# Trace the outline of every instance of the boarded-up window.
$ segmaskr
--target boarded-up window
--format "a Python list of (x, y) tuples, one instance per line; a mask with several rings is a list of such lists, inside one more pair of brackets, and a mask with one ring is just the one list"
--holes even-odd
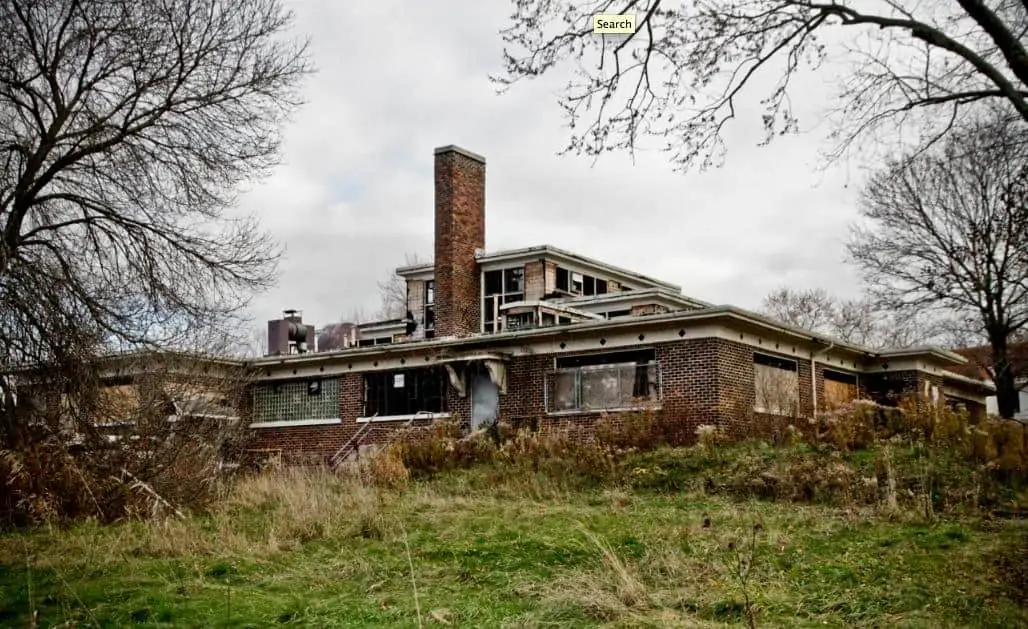
[(824, 390), (824, 406), (826, 410), (832, 410), (849, 403), (858, 397), (858, 384), (856, 375), (832, 370), (825, 370), (823, 374)]
[(755, 394), (754, 411), (782, 415), (796, 415), (798, 411), (798, 369), (795, 361), (763, 354), (754, 354)]

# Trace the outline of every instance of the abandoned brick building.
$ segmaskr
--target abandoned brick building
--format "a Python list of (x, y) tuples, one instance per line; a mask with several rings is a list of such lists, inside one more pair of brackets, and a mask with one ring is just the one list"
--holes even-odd
[(649, 408), (687, 437), (701, 424), (719, 424), (739, 438), (768, 416), (808, 417), (863, 394), (887, 403), (900, 394), (920, 394), (939, 403), (961, 404), (980, 414), (990, 385), (952, 371), (966, 359), (933, 347), (874, 351), (792, 328), (736, 307), (713, 305), (683, 295), (678, 286), (546, 245), (492, 252), (485, 248), (485, 158), (452, 145), (434, 150), (435, 236), (433, 263), (397, 269), (407, 285), (407, 318), (347, 327), (342, 344), (323, 352), (314, 347), (314, 329), (293, 310), (269, 324), (269, 355), (247, 363), (255, 380), (249, 414), (257, 448), (322, 456), (343, 455), (404, 425), (459, 416), (470, 429), (500, 418), (546, 426), (593, 423), (600, 415)]

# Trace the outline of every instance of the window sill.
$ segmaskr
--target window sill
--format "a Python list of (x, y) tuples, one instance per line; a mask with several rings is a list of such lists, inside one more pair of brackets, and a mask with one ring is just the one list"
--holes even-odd
[(755, 413), (774, 416), (783, 417), (801, 417), (797, 414), (785, 411), (778, 411), (767, 409), (754, 407), (753, 412)]
[(296, 420), (266, 421), (268, 422), (254, 422), (249, 424), (249, 428), (254, 429), (271, 428), (315, 426), (341, 424), (342, 422), (340, 418), (326, 418), (324, 419)]
[(581, 409), (557, 411), (548, 411), (546, 416), (556, 417), (582, 415), (592, 415), (606, 413), (641, 412), (650, 411), (662, 411), (662, 405), (654, 406), (642, 406), (614, 408)]
[(378, 416), (366, 417), (358, 417), (356, 420), (357, 423), (399, 422), (406, 422), (415, 419), (448, 419), (452, 417), (452, 414), (448, 412), (441, 412), (439, 413), (424, 413), (409, 415)]

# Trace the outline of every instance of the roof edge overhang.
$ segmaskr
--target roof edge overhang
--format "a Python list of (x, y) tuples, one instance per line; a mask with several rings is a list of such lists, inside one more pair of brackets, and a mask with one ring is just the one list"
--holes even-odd
[(654, 314), (610, 320), (586, 321), (566, 325), (511, 331), (460, 338), (443, 338), (298, 355), (266, 357), (251, 360), (246, 364), (253, 367), (272, 367), (286, 364), (328, 362), (375, 355), (408, 353), (460, 347), (469, 348), (513, 342), (528, 342), (572, 335), (597, 333), (602, 331), (647, 328), (677, 324), (725, 323), (747, 325), (756, 329), (773, 332), (796, 340), (815, 344), (823, 348), (831, 347), (837, 351), (846, 351), (859, 357), (932, 357), (938, 362), (963, 363), (953, 359), (956, 355), (938, 348), (928, 348), (880, 352), (797, 328), (775, 322), (755, 313), (731, 306), (716, 306), (705, 309)]
[(619, 291), (590, 296), (559, 297), (552, 300), (554, 302), (578, 307), (597, 306), (608, 304), (616, 305), (627, 302), (631, 303), (640, 301), (651, 300), (661, 305), (680, 306), (685, 306), (696, 309), (712, 308), (712, 304), (686, 296), (681, 293), (658, 287), (626, 291)]
[[(121, 353), (116, 353), (101, 355), (93, 359), (96, 368), (100, 370), (101, 376), (110, 375), (110, 370), (119, 370), (140, 361), (158, 365), (163, 361), (173, 364), (185, 361), (192, 365), (211, 366), (238, 369), (245, 367), (246, 363), (245, 359), (240, 359), (182, 350), (158, 350), (133, 350)], [(23, 376), (30, 375), (38, 371), (41, 367), (28, 365), (4, 369), (0, 369), (0, 376)], [(158, 367), (144, 368), (134, 370), (130, 373), (147, 373)]]
[[(682, 292), (680, 286), (591, 258), (549, 245), (540, 245), (523, 248), (498, 251), (492, 253), (486, 252), (476, 257), (476, 261), (483, 266), (499, 263), (521, 260), (528, 262), (543, 258), (604, 271), (614, 279), (645, 288), (659, 288), (676, 293)], [(434, 273), (434, 262), (405, 266), (395, 269), (396, 275), (408, 279), (429, 279)]]
[(486, 252), (477, 258), (478, 263), (484, 266), (496, 263), (518, 260), (532, 261), (540, 258), (544, 258), (559, 262), (602, 270), (613, 279), (629, 284), (633, 284), (637, 287), (659, 287), (676, 292), (682, 291), (680, 286), (591, 258), (550, 245), (546, 244), (511, 250), (499, 251), (492, 253)]
[(986, 381), (978, 380), (954, 372), (943, 370), (941, 374), (944, 382), (954, 382), (969, 386), (979, 391), (991, 394), (996, 392), (995, 386), (991, 383)]

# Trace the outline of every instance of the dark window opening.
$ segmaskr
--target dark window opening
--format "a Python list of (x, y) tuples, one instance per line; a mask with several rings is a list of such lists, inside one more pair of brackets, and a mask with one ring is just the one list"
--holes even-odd
[(504, 293), (522, 293), (524, 290), (524, 267), (518, 267), (516, 268), (506, 269), (504, 273)]
[(485, 272), (485, 295), (503, 294), (503, 276), (502, 271), (496, 270)]
[(606, 280), (596, 279), (595, 290), (596, 295), (605, 294), (608, 292), (608, 284)]
[(542, 313), (541, 318), (542, 325), (545, 326), (553, 325), (556, 323), (556, 319), (555, 315), (548, 313)]
[(367, 373), (364, 377), (364, 416), (393, 416), (412, 415), (419, 412), (441, 413), (446, 411), (446, 375), (442, 368), (433, 368)]
[(310, 396), (314, 396), (321, 395), (322, 389), (322, 384), (320, 380), (312, 380), (307, 383), (307, 394)]
[(524, 273), (524, 266), (485, 272), (485, 280), (482, 316), (485, 332), (500, 332), (501, 316), (498, 307), (506, 304), (524, 301), (524, 290), (525, 286)]
[(823, 373), (823, 378), (826, 380), (856, 386), (857, 384), (857, 376), (854, 374), (825, 369)]
[(593, 276), (585, 275), (583, 278), (583, 294), (587, 296), (596, 295), (596, 280)]
[(905, 385), (902, 374), (886, 373), (884, 374), (869, 374), (862, 378), (863, 384), (868, 396), (875, 402), (881, 406), (894, 407), (898, 406), (901, 398), (906, 391)]
[(570, 292), (570, 282), (568, 269), (558, 267), (556, 270), (556, 287), (558, 291)]
[(425, 338), (434, 338), (435, 326), (434, 306), (426, 306), (425, 311)]
[(570, 292), (581, 295), (583, 291), (583, 285), (584, 277), (582, 274), (573, 272), (571, 275), (571, 285)]
[(622, 363), (646, 364), (656, 360), (656, 353), (653, 348), (638, 350), (631, 350), (574, 356), (566, 356), (557, 358), (556, 365), (558, 369), (564, 368)]
[(604, 314), (607, 319), (619, 318), (618, 317), (630, 316), (631, 311), (626, 309), (626, 310), (610, 311)]
[(571, 323), (572, 321), (570, 317), (563, 316), (559, 316), (558, 319), (558, 324), (561, 325), (566, 325)]
[(495, 317), (495, 306), (493, 298), (485, 298), (483, 305), (483, 319), (486, 331), (490, 332), (494, 331)]
[(507, 316), (507, 328), (512, 330), (534, 328), (534, 313), (526, 312)]
[(373, 346), (375, 343), (375, 339), (358, 339), (358, 347), (364, 347)]
[(787, 371), (798, 371), (798, 367), (795, 361), (787, 359), (764, 354), (754, 353), (754, 363), (758, 365), (763, 365)]

